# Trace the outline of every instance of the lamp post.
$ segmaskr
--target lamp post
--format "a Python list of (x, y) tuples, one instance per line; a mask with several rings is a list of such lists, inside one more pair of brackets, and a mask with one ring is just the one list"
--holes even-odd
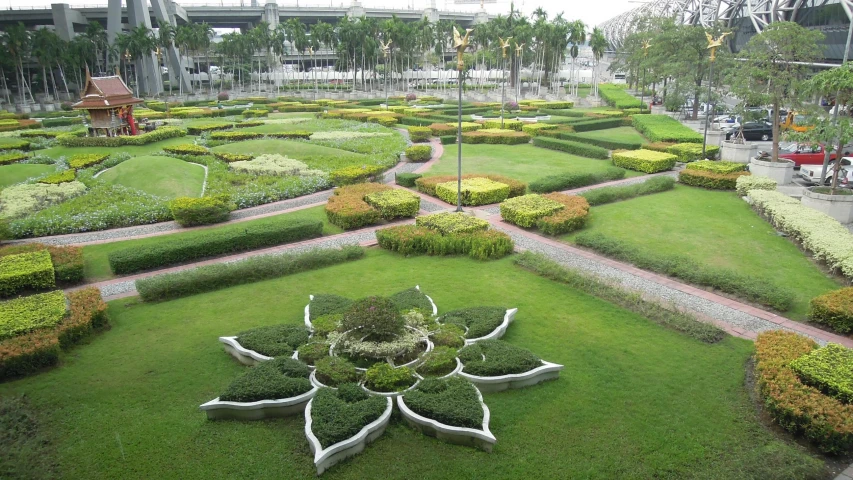
[(458, 89), (458, 121), (457, 140), (458, 156), (457, 165), (458, 169), (457, 186), (457, 205), (456, 212), (462, 212), (461, 199), (461, 185), (462, 137), (462, 106), (463, 74), (464, 66), (463, 55), (465, 50), (469, 44), (469, 36), (473, 29), (467, 29), (463, 38), (460, 34), (455, 25), (453, 31), (454, 47), (457, 51)]
[[(640, 85), (641, 91), (641, 109), (644, 105), (644, 91), (645, 81), (646, 69), (643, 65), (643, 72), (641, 86)], [(648, 49), (651, 45), (648, 40), (644, 40), (642, 46), (644, 52), (643, 55), (644, 59), (647, 57)]]
[(523, 48), (525, 44), (523, 43), (516, 46), (516, 55), (519, 59), (518, 77), (517, 80), (515, 100), (516, 106), (518, 103), (518, 99), (521, 88), (521, 71), (523, 64)]
[(388, 110), (388, 78), (389, 74), (388, 65), (388, 60), (390, 53), (390, 46), (393, 41), (389, 39), (387, 43), (383, 43), (380, 39), (380, 44), (383, 51), (384, 63), (384, 67), (385, 73), (384, 77), (385, 98), (386, 110)]
[(510, 45), (509, 42), (513, 37), (510, 36), (505, 39), (499, 37), (503, 60), (502, 75), (502, 82), (501, 117), (501, 129), (505, 128), (504, 127), (504, 121), (505, 99), (506, 75), (506, 69), (507, 49)]
[(723, 39), (731, 32), (725, 32), (715, 39), (710, 34), (706, 32), (708, 43), (707, 49), (710, 49), (709, 66), (708, 95), (708, 105), (709, 109), (706, 113), (703, 138), (702, 156), (703, 160), (706, 156), (707, 134), (711, 116), (714, 109), (712, 98), (713, 67), (715, 60), (716, 49), (722, 45)]

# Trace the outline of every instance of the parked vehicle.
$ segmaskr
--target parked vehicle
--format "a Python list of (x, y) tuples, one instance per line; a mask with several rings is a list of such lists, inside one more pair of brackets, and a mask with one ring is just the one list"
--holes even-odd
[[(803, 165), (799, 171), (799, 177), (807, 183), (811, 185), (831, 185), (833, 170), (833, 165), (829, 166), (826, 177), (821, 182), (818, 180), (821, 176), (823, 166), (822, 165)], [(839, 180), (838, 185), (843, 188), (849, 188), (853, 187), (853, 163), (853, 157), (842, 157), (841, 162), (841, 168), (839, 171)]]
[[(773, 139), (772, 124), (765, 122), (745, 122), (742, 127), (743, 131), (743, 139), (757, 141), (755, 140), (767, 141)], [(725, 130), (726, 134), (726, 140), (730, 140), (736, 136), (741, 127), (740, 124), (733, 124), (732, 127)]]
[[(822, 165), (824, 160), (825, 153), (823, 145), (813, 145), (793, 143), (786, 146), (780, 147), (780, 158), (788, 159), (794, 161), (796, 166), (807, 165)], [(834, 161), (837, 156), (835, 152), (830, 152), (830, 160)], [(846, 156), (851, 154), (849, 150), (844, 150), (841, 156)]]

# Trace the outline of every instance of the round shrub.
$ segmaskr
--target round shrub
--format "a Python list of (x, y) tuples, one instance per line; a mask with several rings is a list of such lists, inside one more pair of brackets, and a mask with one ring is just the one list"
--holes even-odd
[(404, 390), (412, 386), (417, 380), (410, 368), (406, 367), (395, 368), (387, 363), (377, 363), (369, 368), (365, 373), (365, 387), (373, 391), (380, 392), (392, 392)]
[(223, 222), (228, 220), (231, 210), (235, 209), (236, 205), (232, 203), (227, 195), (217, 195), (215, 196), (198, 198), (188, 197), (181, 197), (170, 202), (169, 207), (175, 221), (180, 225), (184, 227), (217, 223)]
[(217, 100), (221, 101), (225, 101), (229, 100), (229, 96), (228, 92), (219, 92), (217, 96)]
[(372, 334), (382, 337), (399, 334), (405, 326), (404, 320), (396, 304), (388, 298), (374, 296), (359, 300), (353, 303), (343, 315), (342, 324), (342, 329), (347, 330), (358, 328), (367, 335)]
[(355, 365), (345, 359), (338, 357), (324, 357), (315, 361), (316, 371), (315, 369), (317, 379), (326, 386), (334, 387), (346, 383), (356, 382), (358, 379), (358, 374)]
[(416, 94), (412, 93), (407, 93), (405, 99), (407, 101), (413, 101), (417, 100), (417, 98)]
[(237, 335), (240, 345), (246, 348), (267, 356), (275, 357), (292, 355), (293, 351), (301, 345), (307, 342), (309, 333), (305, 327), (301, 325), (274, 325), (272, 326), (260, 327), (242, 332)]
[(414, 162), (425, 162), (431, 159), (432, 155), (432, 147), (429, 145), (414, 145), (407, 148), (405, 152), (406, 157), (409, 161)]

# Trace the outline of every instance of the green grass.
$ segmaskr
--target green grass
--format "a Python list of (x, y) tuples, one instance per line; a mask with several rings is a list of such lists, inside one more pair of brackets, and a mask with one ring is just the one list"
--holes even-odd
[(294, 118), (315, 118), (316, 114), (309, 112), (281, 112), (277, 113), (270, 113), (267, 118), (271, 119)]
[(164, 147), (190, 143), (194, 142), (195, 136), (184, 136), (138, 146), (104, 147), (70, 147), (58, 146), (43, 150), (39, 150), (38, 153), (54, 158), (58, 158), (62, 156), (69, 156), (77, 154), (90, 153), (127, 153), (133, 156), (149, 155), (160, 152)]
[(52, 435), (61, 478), (274, 478), (305, 479), (316, 478), (301, 416), (256, 422), (208, 421), (197, 406), (215, 397), (245, 369), (225, 353), (216, 339), (251, 327), (281, 323), (300, 324), (309, 293), (328, 292), (354, 297), (393, 293), (416, 283), (437, 302), (440, 311), (475, 305), (492, 304), (520, 307), (519, 313), (504, 339), (566, 366), (559, 380), (523, 389), (483, 395), (491, 411), (491, 430), (499, 440), (491, 454), (426, 437), (397, 420), (362, 453), (326, 472), (325, 479), (598, 478), (740, 479), (753, 478), (828, 478), (820, 463), (797, 447), (782, 443), (760, 425), (744, 387), (744, 364), (753, 350), (750, 342), (729, 337), (717, 345), (702, 344), (606, 303), (520, 269), (508, 259), (486, 263), (463, 258), (404, 257), (374, 250), (362, 261), (158, 304), (141, 304), (127, 299), (110, 302), (112, 328), (64, 358), (62, 366), (37, 376), (0, 385), (0, 396), (23, 392), (43, 416), (46, 430)]
[(624, 126), (615, 128), (575, 133), (580, 137), (596, 139), (629, 142), (640, 142), (644, 144), (648, 144), (648, 140), (644, 137), (632, 127)]
[[(304, 142), (273, 139), (259, 139), (225, 144), (213, 148), (213, 152), (246, 153), (257, 155), (268, 154), (280, 154), (306, 163), (311, 168), (320, 169), (328, 171), (347, 166), (373, 162), (365, 155), (346, 151), (339, 149)], [(281, 127), (284, 125), (270, 125), (276, 127)]]
[(0, 166), (0, 189), (16, 183), (21, 182), (29, 178), (35, 177), (55, 170), (54, 165), (30, 164), (14, 164), (10, 165)]
[(193, 197), (201, 196), (205, 173), (202, 167), (174, 158), (163, 156), (140, 156), (128, 160), (102, 173), (99, 178), (109, 183), (122, 185), (140, 190), (147, 193), (167, 198), (175, 198), (184, 196)]
[[(587, 158), (525, 144), (512, 146), (500, 145), (464, 144), (462, 150), (462, 173), (482, 173), (503, 175), (522, 181), (529, 182), (545, 176), (566, 173), (577, 173), (598, 172), (612, 166), (611, 161)], [(445, 145), (444, 153), (439, 161), (428, 170), (424, 175), (455, 175), (457, 171), (457, 160), (458, 150), (456, 145)], [(626, 177), (637, 176), (641, 173), (628, 171)]]
[[(731, 192), (713, 191), (677, 185), (674, 190), (591, 208), (590, 221), (582, 231), (598, 232), (627, 243), (639, 249), (659, 254), (670, 252), (688, 257), (703, 264), (730, 269), (764, 279), (794, 292), (794, 306), (786, 315), (793, 319), (801, 321), (805, 319), (810, 299), (828, 291), (840, 288), (841, 284), (826, 275), (788, 239), (778, 236), (773, 228), (750, 209), (749, 205)], [(570, 243), (575, 233), (562, 237)]]
[(319, 220), (323, 222), (323, 235), (332, 235), (343, 232), (343, 230), (329, 223), (324, 212), (323, 205), (302, 210), (248, 221), (225, 226), (213, 226), (199, 230), (139, 239), (84, 246), (83, 250), (84, 258), (84, 272), (87, 281), (92, 282), (105, 280), (114, 277), (109, 265), (108, 256), (111, 252), (127, 248), (157, 245), (171, 242), (177, 239), (191, 238), (213, 231), (240, 231), (250, 226), (271, 225), (298, 219), (306, 219)]

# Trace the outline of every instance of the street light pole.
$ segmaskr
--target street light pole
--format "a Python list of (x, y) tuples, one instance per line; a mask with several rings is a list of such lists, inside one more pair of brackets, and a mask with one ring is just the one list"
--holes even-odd
[(715, 60), (716, 49), (721, 46), (723, 39), (731, 32), (725, 32), (716, 39), (713, 38), (710, 34), (706, 33), (708, 41), (707, 49), (710, 49), (709, 66), (708, 95), (708, 105), (709, 109), (706, 113), (704, 129), (702, 153), (702, 158), (706, 159), (706, 151), (708, 127), (714, 107), (711, 96), (712, 96), (713, 68)]
[[(643, 65), (643, 71), (641, 85), (640, 87), (641, 91), (641, 110), (644, 105), (644, 93), (646, 69)], [(648, 40), (644, 40), (642, 46), (644, 52), (643, 56), (644, 60), (647, 56), (649, 46), (650, 48), (650, 43)]]
[(515, 102), (518, 106), (518, 99), (521, 88), (521, 72), (523, 65), (523, 48), (525, 44), (523, 43), (516, 46), (516, 54), (519, 59), (518, 66), (518, 74), (516, 79), (517, 83), (515, 91)]
[(463, 55), (465, 50), (469, 44), (469, 36), (473, 29), (467, 29), (464, 37), (460, 35), (455, 26), (453, 30), (454, 40), (454, 46), (457, 50), (458, 90), (458, 118), (457, 141), (458, 154), (457, 165), (458, 174), (457, 179), (457, 205), (456, 212), (463, 212), (461, 201), (461, 181), (462, 169), (461, 165), (462, 159), (462, 104), (463, 74), (464, 66)]
[(513, 37), (509, 37), (505, 40), (499, 37), (500, 43), (502, 50), (503, 63), (502, 68), (502, 86), (501, 109), (501, 129), (505, 128), (504, 127), (504, 121), (505, 99), (506, 75), (506, 66), (507, 52), (506, 50), (509, 46), (509, 41)]
[(388, 64), (388, 60), (390, 52), (390, 46), (393, 40), (389, 39), (387, 43), (383, 43), (380, 39), (380, 44), (383, 51), (383, 55), (385, 60), (384, 65), (384, 78), (385, 100), (386, 110), (388, 110), (388, 79), (389, 73)]

